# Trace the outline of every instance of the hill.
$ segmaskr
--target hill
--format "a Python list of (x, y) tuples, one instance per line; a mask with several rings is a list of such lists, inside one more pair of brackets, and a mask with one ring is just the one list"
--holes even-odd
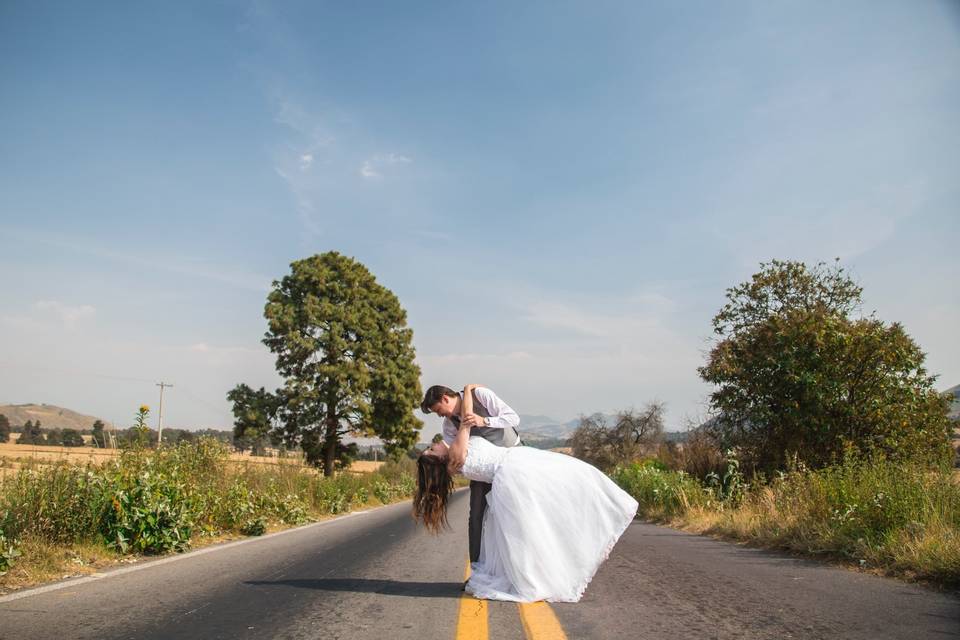
[(0, 414), (5, 415), (11, 426), (17, 427), (21, 426), (27, 421), (33, 421), (40, 420), (42, 427), (46, 429), (54, 428), (91, 429), (93, 424), (98, 418), (80, 413), (54, 405), (44, 404), (9, 404), (0, 406)]
[(536, 415), (520, 415), (520, 430), (524, 441), (567, 439), (572, 435), (579, 423), (579, 418), (564, 422), (548, 416)]
[(950, 418), (956, 420), (960, 419), (960, 385), (957, 385), (943, 392), (946, 395), (952, 395), (952, 402), (949, 415)]
[[(564, 422), (545, 416), (536, 416), (520, 415), (520, 428), (523, 440), (529, 443), (550, 442), (569, 439), (580, 424), (580, 417)], [(664, 432), (665, 440), (683, 443), (689, 435), (685, 432)], [(602, 414), (606, 424), (611, 425), (616, 422), (616, 414)]]

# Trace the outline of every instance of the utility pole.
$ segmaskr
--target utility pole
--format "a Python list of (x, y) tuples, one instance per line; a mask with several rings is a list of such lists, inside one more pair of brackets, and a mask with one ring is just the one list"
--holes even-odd
[(155, 384), (161, 388), (159, 409), (158, 416), (158, 448), (162, 441), (162, 419), (163, 397), (163, 392), (165, 387), (173, 387), (173, 384), (166, 383), (162, 382)]

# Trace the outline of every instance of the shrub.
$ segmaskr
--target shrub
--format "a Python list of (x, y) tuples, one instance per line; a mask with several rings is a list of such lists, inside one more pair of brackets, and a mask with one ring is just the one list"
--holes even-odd
[(724, 456), (713, 437), (706, 430), (698, 429), (690, 433), (682, 448), (677, 455), (676, 470), (681, 470), (701, 480), (705, 480), (711, 473), (720, 474), (724, 472)]
[(21, 555), (19, 551), (15, 547), (12, 541), (8, 541), (1, 529), (0, 531), (0, 575), (1, 575), (10, 569), (15, 559)]
[(152, 468), (152, 458), (147, 458), (142, 469), (118, 469), (113, 475), (100, 521), (100, 531), (108, 545), (123, 553), (133, 550), (148, 553), (159, 553), (183, 550), (188, 546), (192, 528), (192, 521), (186, 498), (186, 492), (182, 479), (159, 472)]
[(239, 529), (240, 533), (251, 536), (261, 536), (266, 532), (267, 522), (266, 518), (263, 516), (257, 516), (246, 521)]
[(82, 467), (60, 462), (53, 465), (37, 469), (28, 467), (4, 480), (4, 491), (0, 499), (0, 506), (4, 515), (0, 528), (13, 537), (35, 536), (51, 542), (65, 542), (92, 537), (97, 530), (100, 514), (104, 501), (104, 479), (96, 467), (89, 465)]
[(619, 412), (613, 424), (608, 424), (606, 418), (601, 414), (581, 417), (579, 425), (569, 440), (575, 456), (603, 470), (609, 470), (621, 464), (625, 464), (637, 459), (646, 454), (657, 451), (663, 441), (663, 417), (665, 405), (655, 402), (647, 404), (641, 412), (630, 409)]
[(654, 460), (616, 468), (611, 475), (612, 479), (640, 503), (639, 512), (644, 516), (656, 518), (668, 518), (681, 514), (692, 505), (702, 506), (710, 504), (713, 499), (711, 492), (690, 475), (680, 471), (668, 471)]
[(342, 513), (376, 495), (385, 502), (412, 495), (414, 488), (413, 461), (389, 462), (375, 473), (364, 475), (346, 474), (325, 478), (293, 462), (276, 465), (229, 464), (227, 445), (204, 437), (195, 443), (183, 443), (154, 450), (133, 447), (113, 460), (98, 465), (92, 463), (82, 467), (62, 462), (53, 465), (28, 467), (0, 481), (0, 529), (5, 537), (0, 549), (10, 560), (15, 550), (10, 542), (30, 535), (44, 541), (61, 544), (99, 540), (121, 553), (158, 553), (185, 549), (194, 534), (211, 535), (230, 530), (250, 535), (262, 534), (271, 522), (300, 525), (319, 513)]
[(716, 388), (709, 398), (717, 416), (711, 427), (725, 448), (736, 447), (748, 468), (769, 472), (784, 470), (792, 457), (803, 461), (812, 468), (826, 467), (839, 461), (848, 447), (863, 455), (877, 455), (936, 466), (954, 459), (948, 443), (948, 400), (934, 389), (935, 379), (924, 367), (926, 355), (899, 323), (886, 324), (874, 316), (856, 317), (862, 290), (837, 264), (831, 268), (822, 263), (810, 268), (801, 262), (773, 260), (744, 283), (727, 290), (728, 301), (712, 321), (718, 339), (699, 375)]

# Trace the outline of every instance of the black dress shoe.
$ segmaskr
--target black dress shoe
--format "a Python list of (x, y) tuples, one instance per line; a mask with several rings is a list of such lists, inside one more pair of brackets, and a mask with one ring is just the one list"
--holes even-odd
[(469, 580), (465, 580), (461, 588), (461, 591), (466, 591), (466, 587)]

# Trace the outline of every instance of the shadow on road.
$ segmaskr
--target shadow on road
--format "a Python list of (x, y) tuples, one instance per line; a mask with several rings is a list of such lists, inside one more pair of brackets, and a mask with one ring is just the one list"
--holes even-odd
[(332, 579), (296, 579), (272, 581), (245, 581), (244, 584), (259, 586), (284, 586), (309, 589), (332, 591), (364, 593), (377, 593), (386, 595), (416, 597), (451, 598), (459, 598), (462, 594), (462, 582), (407, 582), (387, 580), (355, 579)]

